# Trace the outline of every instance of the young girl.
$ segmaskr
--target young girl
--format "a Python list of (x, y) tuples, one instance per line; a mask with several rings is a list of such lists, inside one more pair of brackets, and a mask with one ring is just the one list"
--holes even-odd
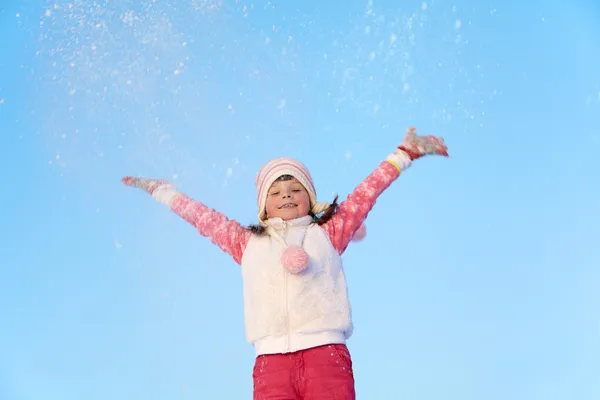
[(417, 136), (415, 128), (409, 128), (401, 145), (392, 153), (338, 207), (337, 196), (331, 204), (318, 202), (311, 175), (303, 164), (295, 160), (283, 158), (272, 160), (261, 168), (256, 178), (259, 225), (245, 227), (203, 204), (180, 193), (167, 181), (127, 177), (122, 180), (127, 185), (143, 189), (197, 228), (199, 232), (232, 256), (240, 266), (243, 279), (245, 320), (247, 340), (256, 348), (256, 359), (253, 374), (255, 400), (279, 399), (302, 400), (355, 400), (354, 380), (351, 357), (345, 343), (353, 331), (350, 307), (341, 257), (350, 241), (364, 235), (363, 223), (378, 197), (415, 159), (432, 154), (448, 156), (444, 140), (431, 136)]

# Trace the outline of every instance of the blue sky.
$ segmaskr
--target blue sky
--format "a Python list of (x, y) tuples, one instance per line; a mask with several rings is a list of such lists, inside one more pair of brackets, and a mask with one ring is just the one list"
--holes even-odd
[(310, 167), (321, 201), (349, 193), (400, 141), (407, 126), (445, 137), (452, 158), (419, 160), (381, 197), (367, 221), (368, 238), (351, 246), (344, 256), (356, 329), (350, 341), (359, 398), (468, 400), (599, 399), (600, 333), (599, 305), (600, 141), (600, 6), (597, 2), (435, 1), (352, 1), (342, 6), (318, 1), (257, 3), (209, 0), (157, 2), (21, 2), (5, 0), (0, 7), (0, 135), (2, 190), (0, 286), (0, 398), (10, 400), (132, 399), (250, 399), (253, 348), (245, 342), (240, 271), (234, 262), (183, 221), (143, 193), (121, 186), (123, 174), (168, 178), (181, 190), (247, 225), (256, 221), (254, 174), (265, 161), (276, 156), (298, 157)]

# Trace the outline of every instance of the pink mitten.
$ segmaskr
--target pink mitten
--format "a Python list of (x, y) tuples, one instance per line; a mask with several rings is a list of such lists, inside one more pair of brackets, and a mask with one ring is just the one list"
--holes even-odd
[(159, 186), (168, 184), (168, 181), (164, 180), (151, 179), (131, 177), (128, 176), (121, 179), (121, 180), (125, 185), (138, 188), (143, 190), (147, 192), (152, 195), (153, 193)]
[(416, 128), (410, 127), (406, 132), (403, 142), (397, 148), (403, 151), (413, 160), (417, 159), (426, 155), (432, 155), (434, 154), (448, 157), (447, 147), (442, 138), (430, 135), (424, 136), (417, 136)]
[(170, 207), (173, 200), (178, 193), (174, 186), (165, 180), (148, 179), (144, 178), (124, 177), (121, 181), (128, 186), (139, 188), (152, 195), (155, 200)]

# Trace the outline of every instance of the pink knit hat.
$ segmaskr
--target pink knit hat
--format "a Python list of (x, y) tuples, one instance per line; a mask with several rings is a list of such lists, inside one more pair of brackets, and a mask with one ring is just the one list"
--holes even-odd
[(316, 201), (316, 192), (311, 175), (305, 165), (296, 160), (288, 158), (277, 158), (266, 163), (259, 171), (256, 177), (257, 196), (258, 210), (259, 210), (258, 217), (260, 223), (265, 226), (266, 216), (266, 212), (265, 208), (268, 191), (271, 186), (277, 179), (283, 175), (290, 175), (297, 179), (302, 184), (309, 194), (311, 211), (316, 215), (326, 210), (331, 205), (328, 203), (321, 203)]

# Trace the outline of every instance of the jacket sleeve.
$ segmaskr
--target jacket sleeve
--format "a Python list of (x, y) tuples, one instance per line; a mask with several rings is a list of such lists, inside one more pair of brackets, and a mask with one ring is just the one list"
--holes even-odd
[(340, 255), (345, 251), (354, 234), (362, 224), (373, 207), (377, 199), (382, 192), (390, 186), (392, 182), (398, 178), (400, 174), (400, 168), (394, 164), (386, 160), (381, 163), (367, 178), (360, 183), (348, 197), (348, 198), (341, 203), (337, 211), (329, 221), (322, 225), (322, 227), (328, 235), (331, 242)]
[(177, 193), (170, 202), (170, 206), (171, 210), (196, 227), (200, 234), (208, 238), (221, 249), (232, 256), (237, 263), (241, 264), (242, 255), (252, 234), (250, 231), (243, 227), (236, 220), (230, 220), (222, 214), (191, 198), (181, 193)]

